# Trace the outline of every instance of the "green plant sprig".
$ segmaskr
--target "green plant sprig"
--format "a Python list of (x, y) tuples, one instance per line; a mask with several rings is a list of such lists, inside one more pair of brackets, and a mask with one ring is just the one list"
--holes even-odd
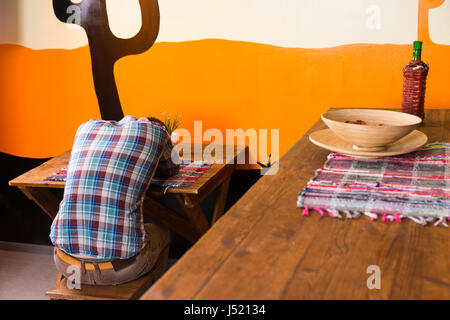
[(167, 128), (170, 135), (182, 124), (181, 115), (177, 113), (173, 118), (172, 113), (168, 114), (165, 111), (163, 114), (164, 120), (165, 121), (163, 121)]

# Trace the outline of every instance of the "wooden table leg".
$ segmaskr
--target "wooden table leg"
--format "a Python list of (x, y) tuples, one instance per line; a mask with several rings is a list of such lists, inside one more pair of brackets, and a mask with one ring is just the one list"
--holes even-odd
[(224, 211), (226, 203), (231, 177), (228, 177), (222, 184), (219, 188), (215, 206), (214, 209), (211, 224), (215, 224), (218, 219), (224, 214)]
[(200, 203), (195, 204), (189, 195), (184, 194), (182, 195), (177, 195), (177, 198), (182, 206), (189, 220), (194, 227), (197, 233), (200, 237), (207, 232), (210, 227), (210, 225), (205, 215), (200, 207)]
[(31, 187), (18, 187), (29, 199), (33, 201), (53, 220), (56, 216), (59, 210), (60, 199), (53, 194), (51, 190), (47, 188)]
[[(186, 213), (187, 219), (164, 205), (155, 199), (155, 195), (148, 194), (144, 202), (144, 212), (158, 222), (162, 224), (186, 239), (194, 243), (209, 230), (209, 229), (224, 213), (231, 176), (235, 166), (228, 166), (221, 174), (221, 176), (202, 190), (201, 194), (191, 194), (179, 193), (174, 195)], [(214, 189), (218, 189), (218, 193), (213, 213), (212, 222), (210, 225), (206, 216), (199, 205)]]
[(143, 208), (143, 213), (149, 216), (157, 222), (171, 230), (192, 243), (195, 243), (199, 239), (201, 235), (194, 231), (191, 223), (184, 217), (162, 204), (158, 201), (148, 196), (144, 199)]

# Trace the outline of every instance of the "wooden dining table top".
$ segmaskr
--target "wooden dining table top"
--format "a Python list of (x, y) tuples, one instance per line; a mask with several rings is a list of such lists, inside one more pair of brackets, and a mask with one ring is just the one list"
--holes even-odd
[[(366, 217), (352, 220), (321, 218), (317, 213), (305, 218), (296, 204), (297, 196), (325, 161), (329, 152), (314, 145), (308, 141), (308, 134), (326, 127), (320, 120), (280, 159), (280, 167), (277, 174), (264, 176), (152, 287), (143, 295), (141, 299), (450, 299), (450, 272), (449, 229), (444, 227), (422, 226), (409, 220), (399, 223), (385, 223), (380, 220), (372, 222)], [(449, 110), (427, 109), (424, 125), (418, 129), (427, 134), (430, 142), (449, 141)], [(368, 289), (369, 266), (379, 266), (381, 289)]]
[[(235, 166), (237, 162), (237, 158), (241, 153), (245, 154), (246, 159), (248, 159), (248, 147), (242, 146), (238, 146), (216, 145), (217, 150), (222, 149), (223, 155), (226, 155), (227, 148), (232, 148), (233, 156), (227, 160), (224, 156), (221, 162), (214, 158), (215, 154), (214, 150), (210, 153), (200, 153), (202, 157), (200, 160), (208, 162), (212, 164), (210, 168), (206, 171), (195, 181), (187, 186), (166, 188), (155, 186), (150, 186), (149, 193), (157, 194), (162, 193), (191, 194), (199, 194), (213, 182), (215, 178), (219, 177), (223, 171), (228, 170), (228, 166)], [(65, 181), (50, 181), (44, 180), (63, 168), (67, 168), (70, 159), (71, 151), (69, 150), (24, 173), (9, 182), (9, 186), (22, 187), (47, 188), (52, 188), (61, 189), (65, 187)], [(190, 144), (190, 154), (181, 155), (181, 159), (186, 160), (196, 160), (195, 155), (196, 145), (203, 151), (208, 145)], [(183, 148), (183, 143), (181, 143), (179, 148)]]

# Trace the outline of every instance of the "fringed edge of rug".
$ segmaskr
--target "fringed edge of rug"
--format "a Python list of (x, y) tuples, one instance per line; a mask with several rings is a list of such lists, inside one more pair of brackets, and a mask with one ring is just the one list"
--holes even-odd
[(328, 216), (332, 218), (343, 219), (344, 217), (347, 219), (356, 219), (363, 215), (369, 217), (371, 221), (376, 221), (379, 217), (384, 223), (393, 222), (401, 223), (403, 219), (407, 218), (425, 227), (429, 223), (433, 223), (434, 226), (438, 226), (449, 227), (446, 221), (450, 221), (450, 216), (434, 217), (427, 217), (392, 214), (354, 211), (344, 210), (339, 211), (339, 210), (327, 208), (316, 208), (318, 207), (311, 208), (307, 206), (302, 206), (301, 204), (297, 204), (299, 208), (303, 208), (302, 215), (305, 216), (310, 216), (310, 211), (315, 211), (320, 214), (321, 217)]

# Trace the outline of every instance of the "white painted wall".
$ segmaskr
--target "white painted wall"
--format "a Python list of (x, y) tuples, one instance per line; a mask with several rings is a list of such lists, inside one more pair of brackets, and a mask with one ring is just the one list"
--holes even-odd
[(34, 49), (60, 48), (71, 49), (86, 45), (88, 41), (84, 30), (76, 26), (70, 26), (59, 21), (53, 13), (52, 0), (0, 0), (0, 44), (19, 44)]
[(450, 45), (450, 0), (446, 0), (440, 7), (436, 8), (430, 10), (429, 19), (429, 27), (430, 37), (433, 42), (440, 44)]
[(141, 13), (140, 5), (138, 0), (107, 0), (107, 10), (110, 28), (114, 35), (120, 38), (130, 38), (137, 34), (141, 28), (142, 24)]
[[(215, 38), (255, 42), (285, 47), (320, 48), (352, 43), (386, 43), (409, 44), (417, 38), (418, 0), (267, 0), (163, 0), (160, 2), (162, 22), (159, 41), (183, 41), (189, 39), (194, 40), (208, 38)], [(378, 23), (372, 23), (378, 19)]]
[[(261, 43), (285, 47), (320, 48), (355, 43), (383, 43), (408, 44), (417, 39), (418, 0), (160, 0), (161, 26), (158, 42), (175, 42), (213, 38)], [(53, 14), (52, 0), (0, 0), (0, 43), (15, 43), (35, 49), (58, 48), (70, 49), (86, 45), (87, 37), (82, 29), (59, 22)], [(141, 27), (139, 0), (107, 0), (111, 29), (118, 37), (125, 38), (135, 35)], [(450, 44), (450, 0), (440, 7), (432, 10), (430, 14), (431, 39), (439, 43)], [(15, 25), (15, 16), (19, 17), (20, 25)]]

